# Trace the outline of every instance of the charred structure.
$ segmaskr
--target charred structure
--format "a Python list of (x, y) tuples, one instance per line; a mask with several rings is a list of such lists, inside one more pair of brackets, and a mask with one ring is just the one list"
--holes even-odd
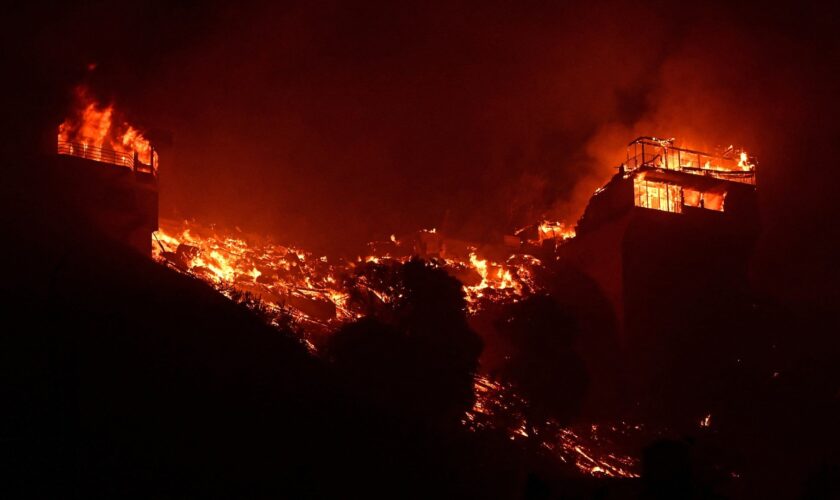
[(677, 318), (667, 318), (687, 303), (704, 303), (713, 298), (745, 290), (747, 285), (747, 258), (757, 235), (758, 221), (755, 194), (755, 166), (745, 157), (733, 158), (734, 150), (721, 156), (673, 147), (673, 141), (642, 137), (629, 143), (627, 160), (612, 179), (592, 197), (576, 228), (576, 237), (559, 247), (559, 256), (581, 268), (597, 282), (613, 305), (624, 335), (628, 338), (643, 336), (654, 330), (678, 326)]
[(579, 269), (595, 282), (612, 307), (616, 320), (618, 343), (626, 351), (627, 369), (640, 375), (637, 381), (645, 387), (671, 355), (664, 346), (684, 342), (691, 336), (705, 338), (711, 343), (720, 324), (739, 313), (730, 309), (748, 295), (748, 260), (758, 234), (758, 217), (756, 205), (756, 168), (754, 160), (734, 148), (715, 154), (675, 147), (673, 141), (642, 136), (629, 144), (627, 159), (613, 178), (594, 194), (577, 225), (577, 236), (557, 248), (558, 259)]
[(86, 89), (81, 87), (76, 90), (75, 112), (59, 126), (55, 150), (46, 160), (48, 170), (43, 182), (50, 198), (64, 201), (63, 205), (70, 206), (75, 213), (69, 219), (80, 233), (90, 228), (107, 237), (147, 255), (151, 255), (152, 233), (158, 229), (158, 154), (147, 139), (136, 129), (126, 123), (114, 123), (114, 106), (102, 106), (90, 97)]
[[(107, 150), (96, 151), (100, 159), (75, 154), (82, 146), (78, 144), (58, 143), (58, 154), (51, 160), (49, 180), (73, 195), (76, 203), (75, 207), (80, 213), (79, 224), (88, 227), (93, 226), (103, 234), (144, 254), (151, 255), (152, 233), (158, 229), (158, 194), (157, 173), (151, 165), (144, 165), (136, 158), (126, 158), (122, 154)], [(118, 161), (110, 161), (111, 157)]]

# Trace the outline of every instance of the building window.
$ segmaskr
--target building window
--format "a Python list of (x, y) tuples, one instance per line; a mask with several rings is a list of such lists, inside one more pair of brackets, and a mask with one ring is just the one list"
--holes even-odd
[(725, 193), (719, 193), (703, 192), (688, 188), (683, 188), (683, 202), (685, 206), (697, 207), (717, 211), (723, 211), (724, 209)]
[(634, 178), (634, 185), (635, 205), (640, 207), (653, 209), (676, 213), (681, 213), (682, 199), (680, 186), (663, 182), (650, 181), (639, 177)]

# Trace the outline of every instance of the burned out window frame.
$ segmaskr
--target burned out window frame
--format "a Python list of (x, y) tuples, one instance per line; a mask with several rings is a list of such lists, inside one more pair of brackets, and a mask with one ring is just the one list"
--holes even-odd
[[(636, 177), (634, 180), (634, 205), (643, 208), (673, 213), (682, 213), (683, 199), (681, 186), (677, 184), (663, 181), (657, 181), (649, 180), (644, 178)], [(651, 201), (652, 197), (657, 199), (657, 207), (652, 206)], [(662, 201), (663, 200), (662, 193), (665, 193), (665, 208), (663, 208)], [(656, 190), (656, 196), (651, 196), (651, 190)]]

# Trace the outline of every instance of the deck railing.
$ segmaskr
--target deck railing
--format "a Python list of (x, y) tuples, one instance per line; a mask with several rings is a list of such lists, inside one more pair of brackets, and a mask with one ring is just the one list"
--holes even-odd
[(673, 139), (659, 139), (651, 137), (640, 137), (628, 144), (625, 166), (629, 171), (643, 166), (682, 171), (698, 175), (709, 176), (726, 180), (755, 185), (756, 165), (753, 158), (741, 158), (741, 151), (731, 148), (719, 154), (714, 154), (673, 146)]
[[(156, 175), (156, 165), (150, 165), (144, 163), (138, 159), (136, 153), (125, 153), (106, 148), (99, 147), (81, 143), (62, 141), (58, 141), (57, 146), (57, 154), (74, 156), (100, 162), (126, 167), (135, 171)], [(154, 158), (154, 151), (150, 157)]]

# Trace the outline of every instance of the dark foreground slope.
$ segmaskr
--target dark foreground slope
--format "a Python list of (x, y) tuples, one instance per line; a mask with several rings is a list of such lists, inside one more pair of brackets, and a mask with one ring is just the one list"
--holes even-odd
[(4, 429), (17, 453), (13, 466), (27, 488), (48, 485), (106, 492), (140, 491), (147, 486), (154, 488), (164, 484), (180, 489), (217, 483), (260, 482), (268, 477), (268, 469), (275, 468), (282, 475), (294, 475), (293, 463), (312, 462), (318, 419), (327, 414), (322, 374), (296, 345), (270, 331), (208, 289), (120, 253), (99, 254), (69, 253), (48, 264), (49, 280), (37, 282), (40, 290), (11, 290), (4, 301), (10, 312), (3, 342), (5, 380), (8, 386)]
[(391, 492), (406, 496), (446, 492), (460, 496), (491, 492), (504, 496), (517, 488), (517, 474), (488, 465), (465, 432), (431, 433), (405, 419), (395, 419), (370, 409), (346, 391), (321, 361), (309, 355), (293, 338), (263, 324), (257, 317), (200, 282), (174, 272), (69, 221), (75, 217), (71, 202), (28, 195), (27, 188), (39, 183), (35, 165), (6, 195), (7, 237), (3, 252), (2, 311), (0, 346), (0, 438), (4, 497), (247, 497), (259, 493), (288, 497), (330, 497)]

